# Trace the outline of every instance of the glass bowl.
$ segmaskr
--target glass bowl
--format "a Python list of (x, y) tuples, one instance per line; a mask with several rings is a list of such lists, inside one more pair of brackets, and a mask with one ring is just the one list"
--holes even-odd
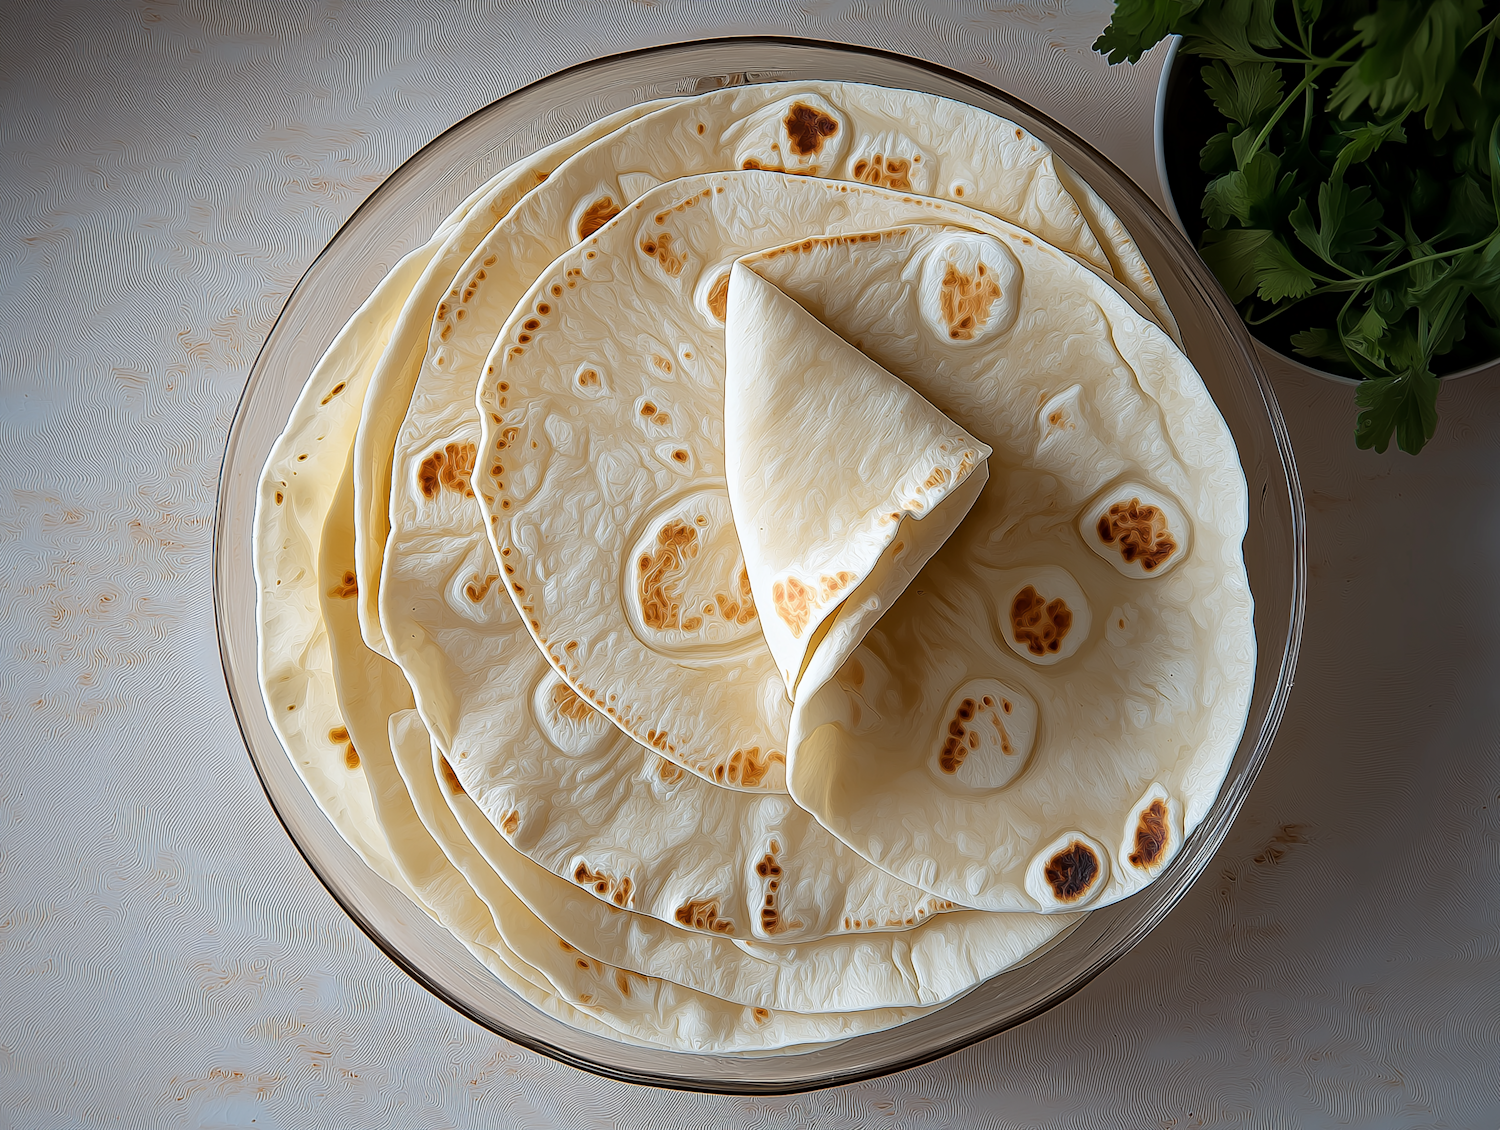
[[(595, 60), (534, 83), (460, 122), (407, 161), (355, 212), (298, 283), (256, 359), (231, 430), (222, 468), (215, 540), (215, 609), (224, 670), (246, 745), (272, 805), (309, 865), (340, 905), (386, 954), (423, 986), (471, 1019), (514, 1042), (586, 1070), (631, 1083), (728, 1093), (773, 1095), (852, 1082), (930, 1061), (1034, 1017), (1074, 993), (1143, 938), (1183, 896), (1221, 843), (1268, 751), (1290, 690), (1304, 616), (1306, 553), (1302, 497), (1282, 416), (1239, 316), (1182, 234), (1123, 173), (1069, 131), (1036, 111), (968, 77), (916, 60), (864, 49), (784, 39), (736, 38), (675, 45)], [(1010, 118), (1044, 140), (1105, 199), (1133, 235), (1179, 322), (1184, 345), (1234, 434), (1253, 500), (1244, 554), (1254, 598), (1259, 655), (1247, 726), (1216, 802), (1167, 870), (1143, 892), (1092, 912), (1036, 959), (987, 981), (945, 1008), (901, 1027), (805, 1054), (734, 1058), (641, 1049), (578, 1031), (530, 1007), (503, 987), (450, 935), (364, 865), (317, 807), (271, 728), (256, 677), (255, 585), (250, 549), (257, 484), (267, 455), (307, 377), (336, 332), (400, 256), (426, 239), (443, 217), (483, 180), (515, 160), (618, 109), (647, 99), (783, 78), (857, 81), (918, 90), (966, 102)]]

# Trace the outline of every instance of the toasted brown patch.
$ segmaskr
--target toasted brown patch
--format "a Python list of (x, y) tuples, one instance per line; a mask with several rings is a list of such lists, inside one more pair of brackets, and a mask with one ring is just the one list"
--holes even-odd
[(665, 524), (658, 532), (656, 550), (641, 555), (638, 562), (639, 568), (638, 594), (643, 622), (655, 631), (680, 629), (681, 598), (676, 585), (688, 562), (699, 552), (696, 529), (676, 518)]
[(580, 241), (595, 233), (622, 210), (607, 194), (592, 202), (580, 217), (578, 224), (578, 237)]
[(675, 763), (665, 758), (659, 758), (657, 769), (659, 777), (664, 783), (673, 784), (681, 780), (684, 774), (683, 769)]
[(1165, 513), (1159, 507), (1143, 503), (1137, 496), (1126, 502), (1115, 502), (1097, 522), (1097, 533), (1104, 544), (1117, 547), (1123, 559), (1129, 564), (1139, 560), (1144, 571), (1153, 571), (1168, 560), (1178, 547), (1169, 530)]
[(442, 777), (452, 796), (466, 795), (466, 791), (451, 765), (446, 758), (439, 758)]
[(763, 1024), (768, 1022), (770, 1018), (770, 1013), (767, 1009), (760, 1007), (753, 1007), (751, 1011), (756, 1022)]
[(1141, 812), (1135, 832), (1134, 849), (1127, 859), (1132, 865), (1143, 869), (1153, 867), (1164, 857), (1170, 836), (1167, 803), (1157, 797)]
[(1054, 855), (1048, 862), (1044, 870), (1045, 878), (1060, 902), (1075, 902), (1088, 892), (1100, 874), (1100, 863), (1094, 851), (1084, 843), (1075, 840), (1066, 848)]
[(343, 392), (347, 386), (347, 382), (339, 381), (320, 402), (323, 406), (329, 404), (331, 400)]
[(709, 309), (714, 318), (721, 322), (726, 322), (728, 293), (730, 282), (730, 274), (726, 272), (717, 279), (708, 293), (706, 301)]
[(1058, 652), (1061, 644), (1072, 624), (1072, 612), (1060, 597), (1046, 602), (1033, 585), (1027, 585), (1014, 597), (1010, 615), (1015, 640), (1026, 645), (1029, 652), (1039, 656)]
[(662, 232), (656, 235), (643, 238), (639, 246), (644, 254), (655, 259), (667, 275), (674, 278), (680, 275), (685, 265), (685, 256), (679, 251), (672, 250), (673, 238), (670, 232)]
[(1001, 288), (989, 272), (987, 265), (981, 261), (976, 266), (974, 276), (963, 274), (952, 262), (947, 265), (940, 290), (939, 305), (951, 339), (956, 340), (971, 340), (988, 319), (991, 306), (1001, 295)]
[(551, 696), (553, 707), (560, 716), (576, 723), (583, 723), (587, 721), (592, 712), (591, 707), (580, 698), (571, 687), (564, 683), (560, 682), (553, 685)]
[(822, 575), (819, 580), (819, 601), (826, 604), (834, 595), (849, 585), (857, 577), (853, 572), (841, 570), (833, 575)]
[(944, 484), (952, 477), (951, 473), (945, 468), (936, 466), (924, 482), (924, 488), (929, 489), (934, 489)]
[(911, 163), (907, 158), (887, 157), (878, 153), (867, 159), (861, 159), (854, 164), (853, 175), (855, 180), (886, 188), (902, 191), (909, 191), (913, 188), (910, 179)]
[(328, 591), (329, 596), (338, 599), (347, 599), (357, 596), (358, 591), (357, 577), (353, 570), (345, 570), (339, 582), (332, 586)]
[(503, 819), (500, 826), (503, 833), (508, 836), (514, 836), (518, 829), (519, 825), (519, 813), (515, 810), (511, 810)]
[(772, 587), (773, 606), (779, 617), (788, 627), (795, 638), (799, 638), (810, 619), (815, 591), (797, 578), (789, 576), (785, 580), (775, 582)]
[(675, 910), (674, 917), (679, 924), (689, 928), (726, 935), (734, 935), (735, 927), (733, 921), (721, 915), (721, 904), (719, 898), (690, 900)]
[(424, 459), (418, 469), (418, 485), (424, 497), (430, 500), (436, 498), (445, 488), (452, 492), (468, 498), (475, 497), (469, 479), (474, 467), (477, 454), (476, 444), (451, 442), (441, 449), (435, 450)]
[(580, 371), (577, 377), (577, 381), (580, 387), (587, 388), (597, 388), (600, 384), (600, 378), (598, 373), (595, 369), (590, 368)]
[(785, 755), (779, 751), (771, 750), (763, 755), (759, 745), (735, 750), (724, 764), (715, 767), (714, 776), (718, 783), (748, 787), (756, 787), (762, 782), (774, 764), (785, 764)]
[(489, 574), (482, 578), (476, 575), (474, 579), (465, 586), (465, 595), (474, 603), (481, 603), (492, 586), (500, 577), (495, 574)]
[(793, 153), (800, 157), (813, 155), (821, 151), (826, 138), (833, 136), (839, 128), (838, 121), (822, 111), (803, 103), (799, 102), (792, 105), (784, 123)]
[[(980, 738), (971, 725), (981, 707), (988, 708), (993, 706), (993, 698), (985, 695), (982, 702), (967, 697), (961, 701), (947, 727), (947, 733), (939, 758), (940, 768), (946, 773), (955, 774), (970, 751), (979, 747)], [(1008, 755), (1013, 752), (1008, 735), (1003, 726), (996, 719), (1000, 734), (1002, 753)]]
[(769, 845), (769, 850), (755, 868), (757, 875), (765, 881), (759, 916), (762, 931), (770, 936), (803, 925), (800, 921), (787, 921), (779, 910), (779, 889), (783, 874), (783, 869), (776, 857), (779, 852), (779, 843), (773, 839)]
[(331, 742), (336, 745), (344, 745), (344, 760), (346, 768), (351, 771), (359, 769), (361, 763), (359, 755), (352, 741), (346, 727), (340, 726), (329, 730), (328, 737)]
[(604, 872), (593, 869), (585, 862), (581, 862), (576, 866), (573, 876), (574, 881), (581, 886), (592, 888), (595, 893), (621, 907), (626, 907), (630, 905), (633, 892), (633, 881), (627, 876), (613, 877)]
[[(742, 626), (756, 618), (757, 614), (747, 570), (742, 567), (737, 582), (737, 593), (725, 594), (716, 592), (714, 599), (719, 613), (726, 621)], [(710, 610), (705, 606), (705, 612)]]

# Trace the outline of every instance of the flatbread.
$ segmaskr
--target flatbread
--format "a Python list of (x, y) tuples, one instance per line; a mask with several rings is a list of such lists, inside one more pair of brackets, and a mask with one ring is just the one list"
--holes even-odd
[[(730, 1054), (781, 1049), (790, 1052), (814, 1050), (831, 1042), (888, 1028), (925, 1014), (931, 1009), (874, 1009), (844, 1013), (805, 1013), (735, 1004), (660, 978), (609, 965), (589, 957), (545, 927), (493, 870), (473, 865), (463, 873), (473, 892), (489, 905), (508, 945), (519, 957), (545, 973), (564, 997), (619, 1031), (663, 1045), (704, 1054)], [(409, 763), (431, 749), (429, 736), (415, 714), (393, 716), (391, 738), (403, 761)]]
[(443, 321), (446, 302), (458, 303), (464, 296), (465, 278), (477, 274), (482, 283), (487, 269), (481, 264), (462, 276), (457, 273), (482, 239), (523, 196), (545, 180), (559, 165), (580, 150), (626, 124), (680, 100), (662, 99), (635, 105), (599, 120), (503, 170), (475, 192), (433, 237), (440, 245), (403, 304), (372, 376), (355, 442), (356, 553), (355, 576), (360, 591), (356, 598), (362, 633), (368, 646), (387, 658), (391, 657), (379, 624), (378, 606), (380, 567), (389, 530), (390, 456), (395, 436), (409, 403), (411, 391), (433, 335), (444, 336), (433, 320)]
[(345, 325), (318, 364), (293, 409), (286, 429), (272, 447), (260, 484), (253, 534), (253, 555), (257, 585), (258, 663), (261, 688), (270, 720), (309, 792), (347, 841), (374, 871), (420, 903), (392, 863), (363, 778), (363, 769), (338, 707), (326, 632), (320, 612), (316, 568), (324, 518), (345, 466), (371, 370), (388, 340), (399, 309), (442, 242), (439, 235), (398, 263)]
[[(1248, 519), (1247, 490), (1232, 438), (1197, 373), (1169, 339), (1068, 258), (1019, 230), (990, 234), (937, 226), (883, 230), (873, 239), (806, 241), (745, 258), (739, 266), (759, 274), (994, 449), (990, 479), (965, 521), (822, 689), (803, 678), (788, 744), (793, 798), (864, 857), (926, 890), (983, 910), (1048, 910), (1104, 905), (1138, 890), (1166, 865), (1210, 807), (1244, 728), (1254, 676), (1253, 607), (1241, 550)], [(1001, 297), (971, 337), (955, 339), (945, 289), (972, 287), (979, 265), (997, 277), (1008, 260), (1016, 267), (1015, 310), (1001, 311)]]
[[(340, 446), (345, 468), (369, 373), (387, 338), (396, 312), (441, 240), (437, 237), (399, 262), (336, 337), (310, 377), (268, 459), (261, 481), (253, 532), (253, 554), (258, 587), (257, 613), (260, 681), (269, 716), (294, 767), (333, 826), (373, 871), (437, 921), (442, 919), (402, 871), (378, 817), (364, 762), (352, 741), (338, 703), (327, 631), (321, 612), (318, 558), (323, 538), (323, 520), (341, 481)], [(533, 1007), (581, 1030), (629, 1042), (634, 1041), (560, 999), (547, 979), (513, 955), (493, 927), (459, 939), (494, 976)], [(341, 574), (338, 585), (353, 583)]]
[(547, 925), (589, 957), (682, 983), (728, 1000), (762, 1007), (841, 1012), (877, 1007), (913, 1007), (947, 1003), (990, 976), (1033, 960), (1084, 916), (957, 912), (934, 917), (910, 930), (828, 938), (800, 944), (769, 943), (721, 937), (683, 929), (601, 902), (544, 869), (511, 847), (457, 780), (441, 753), (434, 750), (432, 766), (401, 766), (421, 810), (427, 793), (445, 796), (462, 830), (433, 831), (457, 864), (459, 852), (476, 851), (479, 856), (458, 864), (464, 869), (490, 867)]
[(395, 870), (408, 897), (457, 938), (493, 974), (536, 1007), (585, 1030), (652, 1047), (661, 1044), (620, 1031), (566, 1002), (542, 972), (520, 959), (506, 943), (488, 906), (472, 892), (445, 859), (419, 820), (395, 766), (386, 732), (388, 713), (410, 703), (410, 693), (397, 667), (365, 647), (359, 636), (356, 612), (346, 579), (353, 570), (353, 452), (331, 502), (322, 537), (317, 578), (323, 625), (328, 632), (341, 716), (349, 723), (344, 735), (359, 752), (360, 775), (345, 778), (346, 790), (365, 792), (372, 803), (386, 864)]
[(726, 487), (763, 633), (791, 699), (811, 655), (832, 672), (962, 521), (987, 480), (990, 449), (947, 418), (900, 379), (882, 369), (759, 276), (737, 264), (732, 268), (728, 302), (735, 315), (726, 325), (724, 410)]

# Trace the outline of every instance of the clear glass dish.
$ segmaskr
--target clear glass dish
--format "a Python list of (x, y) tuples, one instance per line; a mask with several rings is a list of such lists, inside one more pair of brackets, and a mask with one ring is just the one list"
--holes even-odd
[[(295, 287), (254, 365), (231, 430), (222, 468), (215, 543), (215, 609), (224, 670), (246, 745), (273, 807), (311, 868), (352, 919), (412, 978), (474, 1021), (517, 1043), (588, 1071), (637, 1084), (745, 1094), (785, 1093), (852, 1082), (935, 1059), (1036, 1016), (1075, 992), (1143, 938), (1183, 896), (1221, 843), (1268, 751), (1291, 687), (1304, 616), (1306, 556), (1303, 501), (1284, 424), (1250, 338), (1235, 311), (1180, 231), (1124, 174), (1068, 130), (1028, 107), (965, 76), (911, 59), (863, 49), (784, 39), (741, 38), (674, 45), (590, 62), (544, 79), (490, 105), (447, 131), (406, 162), (356, 211)], [(511, 162), (607, 114), (642, 100), (781, 78), (857, 81), (914, 89), (964, 101), (1012, 119), (1043, 139), (1095, 189), (1133, 234), (1179, 322), (1184, 344), (1235, 437), (1253, 500), (1244, 555), (1254, 595), (1259, 656), (1248, 724), (1216, 803), (1169, 868), (1144, 892), (1086, 915), (1077, 927), (1028, 964), (993, 978), (947, 1007), (907, 1025), (807, 1054), (740, 1059), (647, 1050), (582, 1033), (534, 1009), (503, 987), (451, 936), (365, 866), (334, 829), (305, 788), (270, 725), (257, 682), (254, 578), (250, 550), (257, 482), (268, 453), (311, 370), (339, 328), (402, 254), (420, 243), (476, 185)]]

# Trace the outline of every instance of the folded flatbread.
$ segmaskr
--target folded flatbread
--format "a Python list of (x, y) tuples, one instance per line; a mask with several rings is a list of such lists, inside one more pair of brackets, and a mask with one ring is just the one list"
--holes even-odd
[(810, 658), (831, 673), (964, 518), (986, 481), (989, 448), (948, 419), (904, 382), (881, 368), (761, 277), (735, 264), (727, 298), (734, 316), (726, 323), (724, 417), (727, 488), (761, 628), (791, 698)]

